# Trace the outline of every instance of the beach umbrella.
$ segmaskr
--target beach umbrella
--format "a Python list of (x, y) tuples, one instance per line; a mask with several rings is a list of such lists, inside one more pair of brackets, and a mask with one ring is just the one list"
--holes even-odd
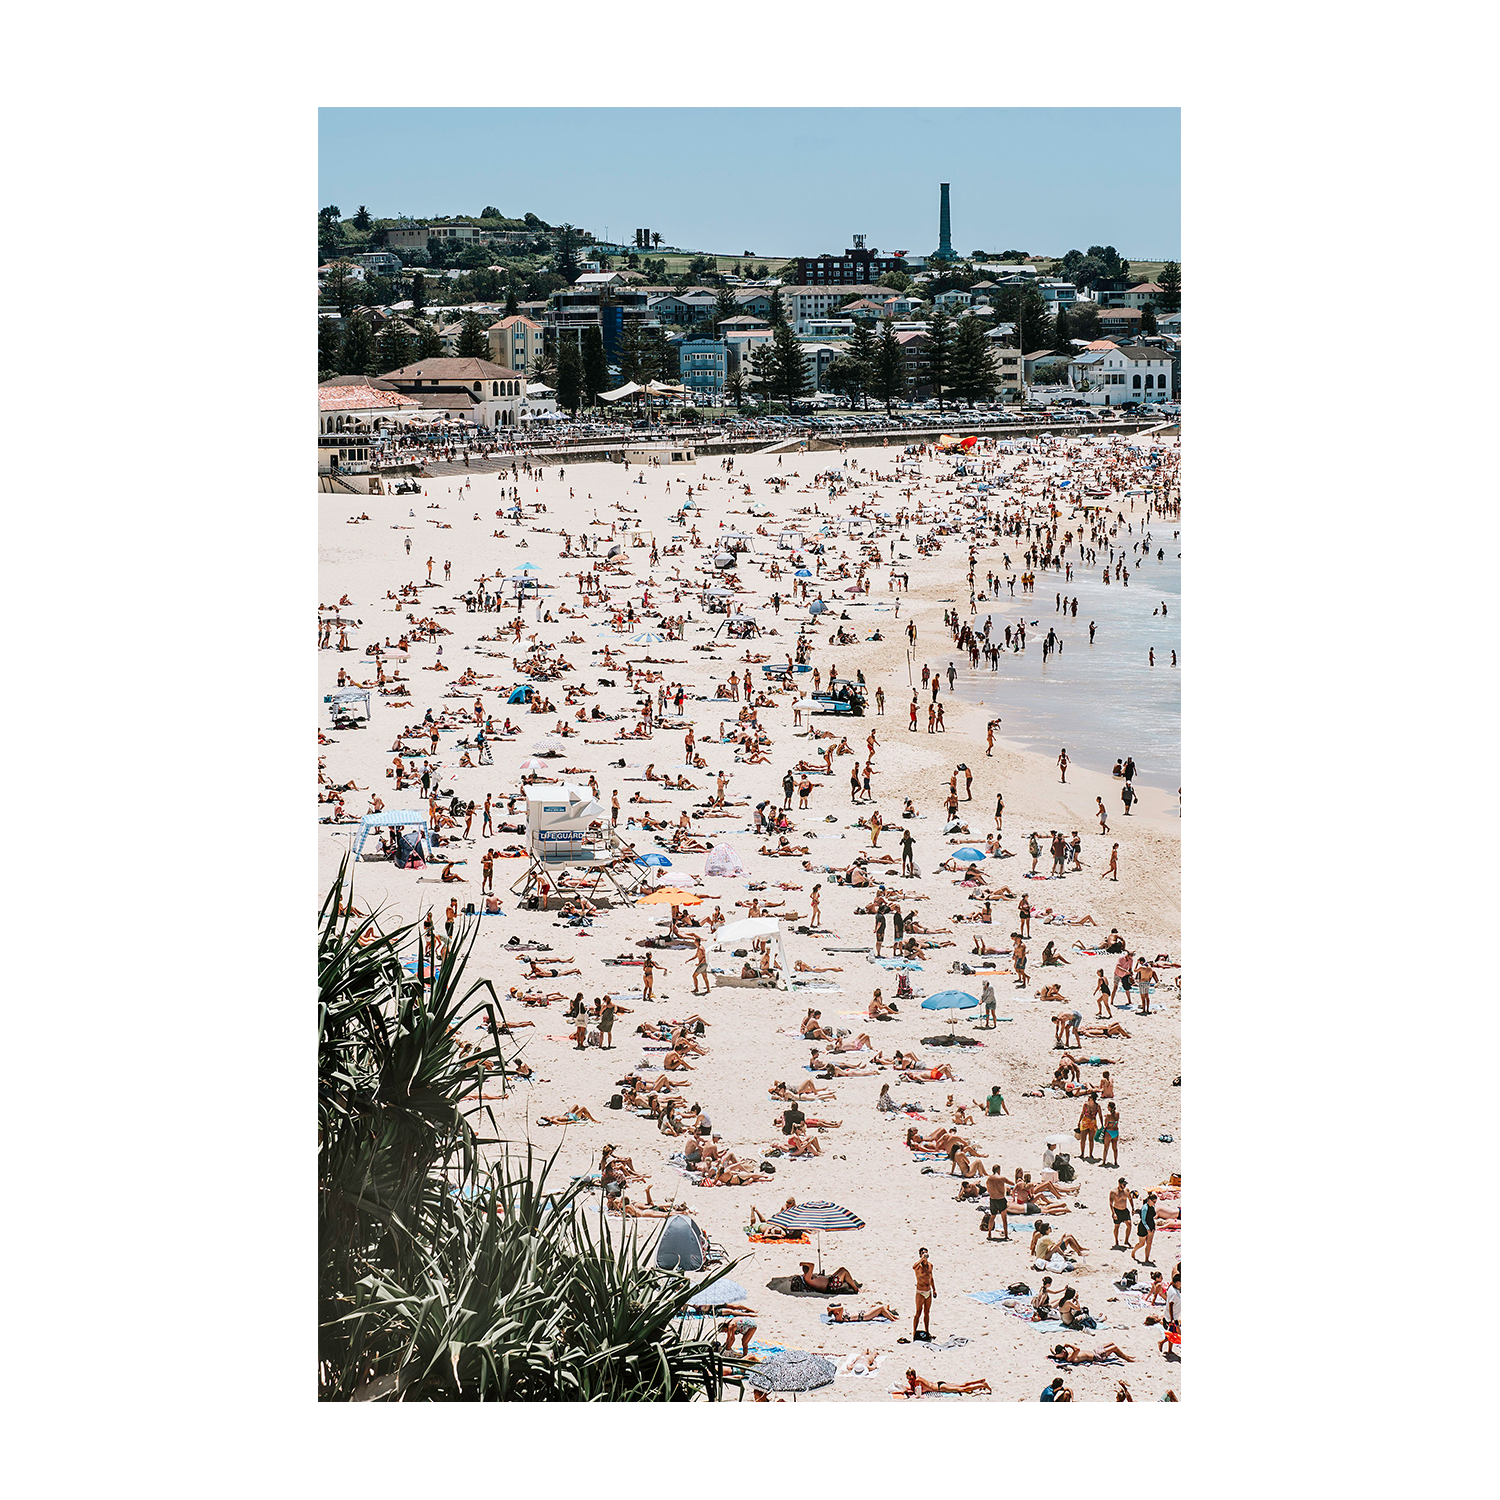
[(750, 1293), (738, 1283), (727, 1277), (721, 1277), (691, 1296), (688, 1304), (688, 1308), (713, 1307), (731, 1303), (745, 1303)]
[(520, 762), (518, 769), (524, 773), (541, 772), (546, 769), (545, 761), (532, 757), (528, 757)]
[(921, 1008), (928, 1010), (947, 1009), (951, 1010), (970, 1009), (978, 1006), (980, 1002), (978, 998), (966, 992), (954, 990), (946, 990), (924, 999), (921, 1003)]
[(655, 904), (670, 904), (687, 906), (701, 904), (704, 898), (687, 891), (669, 888), (658, 888), (649, 894), (640, 898), (636, 905)]
[(650, 852), (636, 858), (634, 862), (638, 865), (650, 867), (670, 867), (672, 863), (665, 855), (655, 852)]
[(983, 851), (973, 847), (966, 846), (955, 851), (953, 858), (966, 862), (975, 862), (984, 860), (987, 856)]
[(538, 565), (527, 562), (521, 565), (518, 569), (518, 573), (527, 573), (539, 571)]
[(659, 634), (651, 632), (642, 632), (628, 639), (630, 644), (647, 644), (664, 642), (665, 637)]
[(801, 578), (810, 578), (814, 576), (811, 570), (804, 567), (796, 570), (794, 576)]
[(788, 1229), (830, 1232), (864, 1229), (865, 1225), (863, 1220), (846, 1208), (826, 1200), (809, 1200), (788, 1208), (784, 1208), (769, 1217), (771, 1222), (775, 1222)]
[(837, 1368), (832, 1361), (814, 1354), (797, 1351), (788, 1351), (774, 1356), (746, 1372), (745, 1379), (752, 1386), (768, 1392), (791, 1392), (796, 1400), (796, 1393), (818, 1389), (833, 1384)]

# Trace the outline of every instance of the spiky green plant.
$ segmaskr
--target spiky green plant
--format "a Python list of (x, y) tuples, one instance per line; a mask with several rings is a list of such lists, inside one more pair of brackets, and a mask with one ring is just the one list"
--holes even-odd
[[(732, 1360), (678, 1319), (691, 1296), (726, 1267), (695, 1283), (658, 1273), (633, 1221), (612, 1222), (580, 1200), (581, 1184), (547, 1192), (550, 1162), (506, 1149), (496, 1167), (484, 1167), (480, 1148), (503, 1144), (472, 1123), (494, 1115), (475, 1095), (486, 1076), (505, 1078), (508, 1064), (499, 1043), (503, 1014), (490, 981), (462, 982), (476, 932), (470, 923), (432, 972), (412, 925), (383, 932), (375, 918), (354, 917), (346, 866), (342, 868), (322, 908), (319, 957), (320, 1394), (324, 1399), (555, 1400), (591, 1401), (721, 1399)], [(488, 1022), (491, 1045), (461, 1053), (457, 1032), (479, 1017)], [(415, 974), (407, 974), (400, 954), (415, 943)]]

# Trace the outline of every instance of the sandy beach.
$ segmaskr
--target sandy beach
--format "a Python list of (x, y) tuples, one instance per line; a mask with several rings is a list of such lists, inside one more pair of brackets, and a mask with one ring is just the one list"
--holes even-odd
[[(532, 990), (623, 996), (611, 1049), (575, 1050), (561, 1004), (505, 1010), (535, 1081), (484, 1090), (506, 1136), (557, 1153), (563, 1176), (595, 1170), (606, 1142), (648, 1176), (655, 1202), (679, 1202), (733, 1259), (759, 1323), (752, 1348), (883, 1353), (872, 1375), (842, 1375), (811, 1400), (890, 1400), (909, 1365), (931, 1382), (987, 1379), (993, 1392), (947, 1400), (1032, 1400), (1060, 1372), (1047, 1356), (1052, 1344), (1117, 1345), (1136, 1360), (1062, 1370), (1076, 1400), (1113, 1400), (1121, 1377), (1139, 1401), (1182, 1392), (1181, 1363), (1164, 1359), (1140, 1298), (1113, 1285), (1133, 1263), (1114, 1249), (1108, 1192), (1122, 1175), (1140, 1200), (1180, 1170), (1180, 808), (1176, 793), (1142, 780), (1128, 817), (1109, 765), (1072, 762), (1061, 782), (1056, 755), (1023, 751), (1006, 735), (1004, 687), (957, 651), (944, 619), (1039, 622), (1006, 671), (1029, 670), (1054, 624), (1069, 654), (1088, 652), (1089, 595), (1101, 573), (1068, 551), (1075, 575), (1038, 567), (1035, 595), (1008, 586), (969, 614), (968, 533), (977, 517), (1036, 511), (1043, 476), (1074, 473), (1079, 444), (1006, 454), (986, 441), (970, 456), (928, 453), (918, 479), (896, 480), (896, 448), (757, 455), (659, 467), (591, 463), (527, 474), (439, 475), (417, 497), (320, 495), (322, 618), (347, 622), (347, 649), (318, 652), (319, 696), (335, 691), (339, 672), (373, 691), (370, 727), (335, 731), (319, 701), (326, 784), (344, 786), (345, 814), (426, 807), (420, 786), (398, 792), (389, 774), (398, 733), (448, 709), (466, 722), (438, 736), (441, 800), (494, 801), (498, 823), (524, 823), (518, 765), (560, 723), (578, 731), (552, 765), (582, 768), (565, 782), (597, 781), (604, 812), (619, 792), (619, 833), (643, 853), (664, 847), (631, 818), (647, 812), (672, 824), (707, 801), (724, 770), (729, 817), (693, 821), (695, 839), (732, 845), (748, 876), (700, 880), (695, 917), (744, 918), (749, 901), (781, 902), (786, 960), (836, 972), (791, 974), (793, 989), (719, 987), (692, 994), (692, 946), (659, 952), (655, 1000), (640, 999), (640, 969), (603, 963), (666, 931), (668, 907), (610, 904), (582, 929), (511, 894), (528, 861), (496, 859), (494, 884), (504, 915), (482, 917), (467, 977), (520, 986), (530, 957), (582, 972), (533, 981)], [(897, 862), (870, 868), (944, 945), (925, 954), (896, 1020), (867, 1017), (874, 989), (893, 999), (899, 974), (873, 963), (875, 885), (849, 886), (798, 858), (761, 856), (755, 804), (781, 809), (783, 773), (846, 736), (860, 766), (873, 729), (872, 801), (850, 802), (849, 756), (836, 756), (788, 834), (813, 866), (846, 867), (862, 852)], [(700, 1104), (729, 1152), (776, 1166), (773, 1180), (742, 1187), (699, 1187), (667, 1160), (684, 1146), (645, 1115), (605, 1107), (626, 1074), (658, 1070), (663, 1052), (643, 1050), (638, 1024), (696, 1016), (706, 1023), (694, 1069), (676, 1075), (684, 1102)], [(1149, 1015), (1115, 1005), (1128, 1037), (1087, 1037), (1071, 1049), (1090, 1088), (1109, 1070), (1119, 1113), (1119, 1169), (1077, 1161), (1080, 1100), (1046, 1092), (1058, 1062), (1053, 1014), (1074, 1009), (1091, 1024), (1096, 970), (1114, 973), (1115, 956), (1078, 951), (1117, 928), (1134, 956), (1160, 962)], [(954, 1124), (954, 1106), (967, 1106), (974, 1124), (960, 1128), (986, 1162), (1039, 1179), (1048, 1136), (1074, 1155), (1068, 1212), (1010, 1218), (1010, 1241), (988, 1240), (947, 1159), (916, 1160), (905, 1134)], [(825, 1024), (954, 1069), (956, 1081), (902, 1082), (894, 1069), (819, 1083), (837, 1096), (806, 1109), (841, 1126), (816, 1132), (820, 1157), (767, 1156), (783, 1140), (772, 1080), (803, 1083), (812, 1046), (798, 1030), (810, 1007)], [(807, 605), (791, 599), (796, 552), (777, 545), (788, 524), (806, 535), (866, 507), (863, 542), (829, 534), (809, 592), (834, 606), (808, 627), (813, 666), (864, 679), (871, 697), (864, 717), (801, 714), (762, 672), (792, 654)], [(403, 924), (480, 898), (482, 854), (526, 842), (520, 833), (483, 834), (477, 813), (467, 840), (461, 819), (442, 850), (468, 884), (443, 884), (438, 863), (414, 871), (365, 860), (353, 870), (357, 902)], [(996, 898), (990, 925), (954, 922), (978, 906), (941, 863), (994, 833), (996, 793), (1004, 795), (1003, 857), (976, 862), (987, 881), (1033, 903), (1026, 988), (1009, 973), (1017, 900)], [(751, 1207), (770, 1215), (789, 1197), (836, 1202), (866, 1225), (804, 1247), (746, 1241)], [(924, 1044), (949, 1033), (948, 1012), (923, 1012), (920, 997), (953, 987), (978, 995), (982, 977), (962, 973), (976, 931), (998, 949), (998, 1025), (965, 1011), (954, 1029), (979, 1047)], [(727, 640), (699, 596), (723, 529), (753, 536), (735, 571), (758, 638)], [(1077, 1290), (1098, 1328), (1061, 1333), (1023, 1321), (987, 1294), (1046, 1275)], [(705, 769), (686, 772), (696, 791), (669, 791), (643, 778), (683, 762), (683, 728), (627, 739), (645, 692), (678, 684)], [(819, 1253), (825, 1267), (848, 1266), (862, 1290), (838, 1299), (849, 1312), (888, 1302), (902, 1318), (837, 1328), (822, 1319), (828, 1299), (772, 1289)], [(714, 694), (746, 666), (775, 702), (756, 711), (771, 742), (759, 764), (717, 738), (745, 705)], [(521, 647), (507, 628), (517, 611), (470, 612), (462, 595), (531, 563), (543, 588), (525, 602)], [(556, 707), (545, 715), (508, 702), (532, 639), (560, 649), (572, 669), (536, 686)], [(1129, 678), (1118, 678), (1088, 706), (1098, 736), (1131, 755)], [(380, 696), (368, 644), (399, 639), (413, 614), (450, 632), (383, 658), (388, 684), (399, 670), (410, 696)], [(1082, 871), (1031, 882), (1028, 834), (1040, 834), (1044, 877), (1051, 830), (1080, 834)], [(1071, 1270), (1036, 1271), (1027, 1247), (1038, 1217), (1087, 1250)], [(1155, 549), (1177, 551), (1175, 518), (1151, 520), (1151, 559), (1112, 604), (1152, 612)], [(931, 1343), (909, 1343), (918, 1247), (929, 1248), (936, 1284)], [(520, 734), (492, 740), (493, 764), (459, 768), (477, 697), (498, 731), (508, 715)], [(1026, 537), (991, 540), (975, 541), (977, 577), (1025, 572)], [(358, 822), (317, 825), (321, 887), (331, 882)], [(944, 732), (929, 734), (921, 669), (960, 667), (956, 691), (941, 677)], [(585, 607), (577, 582), (618, 542), (625, 548), (606, 573), (611, 604)], [(1116, 494), (1120, 546), (1133, 573), (1145, 507)], [(1181, 1234), (1158, 1223), (1152, 1258), (1166, 1282), (1179, 1259)], [(682, 639), (626, 645), (661, 615), (686, 617)], [(704, 853), (669, 853), (668, 885), (703, 876)], [(880, 548), (866, 595), (846, 596), (866, 543)], [(958, 817), (970, 833), (944, 834), (950, 777), (961, 764)], [(882, 1083), (901, 1102), (921, 1101), (921, 1119), (876, 1111)], [(599, 1119), (553, 1128), (537, 1122), (581, 1102)], [(920, 879), (894, 880), (909, 827)], [(886, 825), (876, 848), (856, 822), (878, 809)], [(822, 931), (808, 933), (811, 888), (821, 881)], [(981, 464), (1012, 487), (968, 490)], [(504, 951), (511, 936), (551, 946), (523, 957)], [(1076, 619), (1054, 609), (1056, 591), (1082, 597)], [(1010, 1114), (987, 1117), (983, 1100), (998, 1085)], [(903, 525), (875, 518), (921, 504), (927, 511)], [(623, 661), (659, 675), (628, 687)], [(630, 603), (638, 618), (621, 632), (609, 620)], [(1040, 966), (1049, 938), (1069, 965)], [(688, 525), (676, 521), (691, 484), (696, 508)], [(1117, 449), (1089, 447), (1091, 474)], [(1058, 535), (1082, 524), (1062, 502)], [(907, 728), (914, 686), (922, 708), (916, 733)], [(502, 516), (514, 485), (526, 514)], [(1098, 926), (1045, 923), (1047, 910)], [(711, 951), (710, 963), (737, 973), (738, 960)], [(1036, 999), (1049, 983), (1061, 985), (1061, 1004)], [(479, 678), (460, 693), (452, 684), (468, 668)], [(1102, 878), (1118, 843), (1118, 881)], [(593, 690), (569, 706), (568, 683)], [(1003, 717), (989, 755), (985, 727)], [(576, 720), (597, 707), (617, 720)], [(851, 579), (826, 580), (845, 558)]]

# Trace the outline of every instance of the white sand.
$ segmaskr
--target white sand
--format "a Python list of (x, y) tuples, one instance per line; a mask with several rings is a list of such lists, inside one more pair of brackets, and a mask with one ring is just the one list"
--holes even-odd
[[(951, 851), (941, 835), (940, 800), (959, 761), (976, 771), (972, 804), (960, 804), (978, 841), (991, 830), (996, 789), (1006, 796), (1004, 843), (1017, 858), (987, 863), (982, 868), (1019, 893), (1024, 887), (1038, 910), (1028, 947), (1033, 984), (1024, 993), (998, 980), (999, 1012), (1015, 1019), (990, 1033), (961, 1020), (959, 1030), (982, 1039), (984, 1049), (920, 1048), (920, 1038), (947, 1030), (910, 1000), (900, 1022), (870, 1024), (839, 1012), (863, 1011), (877, 985), (889, 999), (897, 978), (855, 954), (824, 956), (824, 945), (871, 944), (873, 919), (852, 913), (872, 894), (807, 873), (799, 860), (758, 857), (748, 806), (742, 822), (704, 822), (734, 845), (768, 899), (782, 899), (806, 916), (809, 890), (822, 879), (824, 924), (837, 936), (785, 936), (788, 961), (844, 965), (840, 995), (717, 988), (707, 998), (690, 995), (690, 952), (665, 952), (656, 1003), (620, 1017), (613, 1051), (580, 1053), (547, 1036), (565, 1033), (559, 1006), (508, 1012), (538, 1025), (519, 1032), (527, 1059), (545, 1081), (491, 1104), (507, 1135), (559, 1150), (561, 1175), (590, 1170), (602, 1143), (612, 1142), (648, 1174), (658, 1200), (682, 1199), (715, 1241), (744, 1256), (732, 1275), (751, 1290), (762, 1341), (843, 1358), (853, 1347), (891, 1351), (875, 1379), (841, 1378), (815, 1400), (884, 1400), (909, 1363), (930, 1380), (986, 1377), (995, 1396), (963, 1399), (1034, 1399), (1056, 1372), (1045, 1357), (1047, 1336), (965, 1295), (1023, 1280), (1036, 1287), (1024, 1233), (1014, 1220), (1012, 1243), (986, 1243), (977, 1211), (954, 1201), (958, 1182), (942, 1175), (925, 1176), (903, 1147), (904, 1123), (887, 1122), (872, 1107), (884, 1078), (898, 1099), (924, 1097), (930, 1104), (923, 1132), (951, 1119), (941, 1107), (951, 1092), (960, 1102), (981, 1101), (995, 1082), (1012, 1113), (965, 1131), (1009, 1176), (1018, 1163), (1036, 1176), (1048, 1132), (1059, 1132), (1073, 1150), (1077, 1102), (1023, 1097), (1052, 1075), (1053, 1006), (1037, 1003), (1037, 983), (1062, 978), (1063, 996), (1088, 1020), (1095, 968), (1112, 972), (1113, 958), (1075, 956), (1072, 968), (1040, 970), (1041, 946), (1052, 936), (1061, 952), (1096, 928), (1043, 927), (1045, 906), (1093, 914), (1101, 934), (1118, 925), (1134, 952), (1180, 959), (1177, 798), (1144, 786), (1134, 814), (1121, 817), (1118, 782), (1074, 763), (1064, 787), (1053, 764), (998, 744), (987, 760), (984, 724), (994, 712), (944, 695), (947, 733), (907, 733), (906, 619), (916, 618), (919, 632), (917, 670), (925, 659), (947, 665), (950, 637), (941, 622), (940, 598), (965, 606), (965, 542), (957, 536), (931, 558), (899, 546), (911, 592), (903, 598), (899, 623), (869, 607), (850, 609), (861, 644), (830, 647), (831, 621), (818, 636), (812, 662), (887, 688), (887, 716), (808, 722), (847, 734), (862, 752), (864, 736), (875, 726), (881, 743), (875, 760), (875, 804), (892, 823), (879, 848), (899, 858), (901, 798), (909, 794), (926, 817), (915, 826), (921, 886), (894, 882), (896, 889), (923, 890), (917, 911), (925, 925), (952, 926), (952, 912), (970, 908), (950, 882), (956, 877), (933, 871)], [(363, 623), (349, 638), (360, 649), (319, 653), (319, 692), (331, 691), (340, 665), (357, 678), (375, 677), (365, 643), (399, 635), (407, 610), (382, 597), (407, 580), (422, 582), (428, 555), (453, 563), (451, 584), (423, 590), (418, 615), (455, 600), (481, 573), (506, 575), (524, 559), (559, 587), (542, 595), (552, 610), (579, 597), (571, 577), (584, 563), (559, 556), (560, 542), (532, 524), (576, 532), (596, 508), (607, 523), (616, 499), (639, 512), (647, 533), (665, 547), (679, 531), (667, 518), (683, 499), (682, 481), (711, 476), (702, 506), (700, 534), (707, 540), (718, 521), (748, 503), (712, 460), (648, 472), (644, 487), (619, 465), (572, 466), (560, 485), (554, 467), (539, 488), (522, 476), (526, 501), (541, 498), (550, 512), (520, 525), (495, 520), (502, 481), (495, 474), (473, 475), (471, 491), (459, 494), (464, 475), (427, 480), (425, 498), (322, 496), (321, 599), (332, 605), (346, 591)], [(646, 1119), (603, 1109), (617, 1082), (644, 1055), (632, 1041), (633, 1025), (698, 1012), (710, 1022), (708, 1055), (686, 1076), (686, 1100), (699, 1100), (731, 1151), (758, 1159), (780, 1138), (769, 1083), (802, 1081), (809, 1046), (780, 1028), (793, 1028), (810, 1005), (823, 1009), (825, 1023), (871, 1032), (878, 1046), (952, 1061), (963, 1082), (920, 1086), (896, 1082), (893, 1074), (835, 1082), (837, 1101), (808, 1112), (845, 1122), (820, 1136), (825, 1156), (806, 1161), (779, 1159), (774, 1182), (743, 1189), (692, 1187), (663, 1160), (678, 1147)], [(1167, 969), (1150, 1017), (1118, 1012), (1133, 1039), (1085, 1042), (1110, 1059), (1122, 1124), (1119, 1169), (1079, 1166), (1083, 1209), (1047, 1221), (1076, 1236), (1092, 1253), (1072, 1279), (1102, 1327), (1071, 1342), (1118, 1342), (1140, 1362), (1121, 1368), (1077, 1368), (1067, 1377), (1079, 1400), (1111, 1400), (1118, 1376), (1129, 1378), (1138, 1400), (1181, 1389), (1180, 1368), (1156, 1353), (1157, 1330), (1143, 1327), (1144, 1310), (1110, 1302), (1128, 1257), (1112, 1251), (1106, 1190), (1119, 1174), (1141, 1195), (1179, 1169), (1179, 1006)], [(556, 954), (576, 955), (583, 974), (534, 986), (592, 997), (639, 986), (639, 969), (606, 968), (599, 960), (652, 933), (664, 907), (609, 909), (587, 935), (556, 925), (557, 914), (522, 912), (508, 890), (523, 861), (497, 861), (495, 885), (508, 916), (484, 919), (469, 978), (490, 977), (503, 995), (522, 965), (500, 952), (511, 933), (551, 943)], [(795, 1272), (799, 1247), (748, 1246), (741, 1230), (751, 1204), (771, 1213), (788, 1196), (834, 1200), (867, 1222), (863, 1231), (824, 1237), (829, 1268), (842, 1262), (865, 1284), (849, 1310), (886, 1300), (909, 1320), (832, 1329), (819, 1321), (823, 1302), (785, 1296), (765, 1288), (770, 1277)], [(371, 730), (338, 734), (325, 752), (330, 777), (378, 790), (389, 809), (421, 806), (420, 792), (396, 793), (385, 772), (395, 731), (446, 701), (449, 676), (416, 669), (437, 660), (434, 644), (414, 645), (406, 672), (413, 691), (410, 707), (377, 698)], [(459, 771), (452, 785), (480, 804), (517, 786), (517, 763), (557, 717), (525, 715), (499, 692), (520, 681), (508, 663), (463, 650), (509, 615), (456, 613), (442, 650), (457, 672), (472, 661), (495, 675), (484, 685), (485, 708), (525, 728), (518, 740), (496, 743), (493, 767)], [(595, 769), (606, 804), (619, 788), (624, 822), (634, 792), (670, 799), (650, 811), (674, 818), (706, 792), (676, 794), (623, 778), (642, 775), (628, 763), (624, 772), (606, 769), (621, 757), (660, 766), (681, 760), (681, 733), (663, 730), (620, 749), (584, 744), (613, 734), (618, 724), (583, 727), (563, 762)], [(678, 658), (663, 676), (711, 694), (748, 649), (781, 660), (794, 648), (795, 626), (746, 644), (725, 642), (717, 661), (686, 648), (708, 639), (695, 595), (652, 594), (668, 612), (694, 615), (685, 641), (626, 650), (631, 657)], [(430, 906), (440, 916), (450, 895), (477, 902), (484, 845), (523, 842), (512, 834), (479, 840), (454, 852), (471, 884), (443, 887), (387, 864), (360, 864), (355, 893), (413, 922)], [(798, 493), (814, 473), (840, 467), (845, 458), (888, 472), (894, 449), (788, 455), (779, 466), (774, 455), (736, 460), (780, 520), (816, 500), (828, 512), (827, 495)], [(735, 765), (730, 747), (699, 743), (711, 769), (692, 778), (711, 791), (713, 771), (732, 770), (731, 797), (781, 805), (781, 776), (798, 759), (816, 754), (812, 739), (793, 738), (790, 708), (761, 712), (775, 742), (769, 764)], [(850, 809), (847, 756), (834, 759), (834, 777), (818, 778), (809, 813), (795, 814), (794, 843), (803, 831), (839, 829), (845, 835), (813, 846), (815, 863), (847, 864), (870, 840), (848, 824), (871, 808)], [(1083, 832), (1085, 872), (1065, 881), (1020, 882), (1031, 828)], [(932, 1257), (939, 1295), (934, 1306), (934, 1341), (958, 1334), (968, 1347), (938, 1352), (923, 1345), (895, 1346), (910, 1330), (912, 1263), (924, 1243)], [(588, 686), (612, 674), (620, 685), (588, 700), (611, 711), (637, 702), (622, 675), (592, 669), (599, 610), (567, 653)], [(914, 978), (919, 993), (955, 987), (976, 992), (982, 981), (948, 974), (953, 958), (968, 954), (967, 929), (952, 935), (959, 946), (934, 953)], [(565, 1131), (530, 1125), (536, 1117), (583, 1101), (601, 1121)], [(717, 900), (732, 921), (748, 896), (743, 882), (711, 879), (701, 916)], [(689, 700), (686, 709), (701, 738), (737, 705)], [(348, 841), (320, 826), (321, 872), (325, 888)], [(1154, 1258), (1165, 1277), (1178, 1256), (1177, 1232), (1157, 1234)], [(997, 904), (990, 944), (1005, 943), (1015, 903)], [(1110, 842), (1120, 841), (1120, 882), (1100, 881)], [(675, 564), (689, 575), (708, 552), (662, 560), (660, 581)], [(740, 578), (765, 598), (776, 585), (751, 565)], [(528, 631), (560, 641), (571, 623), (537, 626), (528, 605)], [(780, 498), (760, 481), (768, 473), (799, 474)], [(875, 571), (871, 604), (890, 604), (884, 568)], [(1111, 810), (1109, 839), (1096, 832), (1095, 795)], [(979, 550), (978, 574), (1001, 565), (999, 548)], [(673, 856), (675, 871), (702, 871), (702, 855)], [(875, 485), (881, 508), (894, 511), (896, 485)], [(1119, 720), (1127, 741), (1128, 711), (1101, 705), (1100, 716)], [(644, 578), (648, 554), (631, 550), (635, 577)], [(882, 644), (861, 639), (877, 622), (888, 637)], [(775, 557), (774, 540), (759, 539), (760, 561)], [(459, 759), (447, 735), (440, 756), (450, 766)], [(731, 524), (754, 530), (755, 518), (729, 515)], [(366, 809), (368, 796), (354, 792), (348, 810)], [(344, 519), (364, 509), (372, 519), (355, 527)], [(835, 543), (824, 562), (858, 549)], [(1051, 595), (1053, 574), (1042, 575), (1037, 593)], [(654, 848), (649, 834), (632, 833), (641, 850)], [(560, 683), (542, 687), (562, 707)], [(947, 472), (947, 461), (928, 461), (928, 473)], [(531, 546), (523, 555), (513, 545), (524, 535)], [(498, 525), (511, 532), (507, 540), (491, 538)]]

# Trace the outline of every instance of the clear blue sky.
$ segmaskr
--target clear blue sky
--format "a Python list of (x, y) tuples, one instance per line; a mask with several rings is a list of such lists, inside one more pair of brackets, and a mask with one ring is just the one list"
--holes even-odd
[(929, 253), (938, 243), (938, 182), (951, 182), (954, 249), (1023, 250), (1043, 255), (1110, 243), (1129, 259), (1180, 258), (1180, 111), (1148, 108), (756, 109), (327, 108), (320, 110), (319, 206), (335, 203), (349, 216), (362, 202), (378, 217), (474, 213), (491, 204), (510, 217), (532, 211), (551, 224), (566, 221), (629, 244), (636, 226), (658, 230), (667, 245), (733, 254), (790, 255), (841, 251), (860, 232), (874, 248)]

